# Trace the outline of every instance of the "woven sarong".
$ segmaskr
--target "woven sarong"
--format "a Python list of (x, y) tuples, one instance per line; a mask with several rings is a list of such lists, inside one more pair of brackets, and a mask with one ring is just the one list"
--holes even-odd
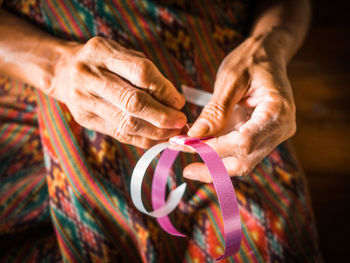
[[(129, 190), (130, 176), (137, 161), (144, 151), (138, 148), (119, 143), (114, 139), (79, 126), (64, 105), (29, 86), (4, 76), (0, 78), (0, 262), (213, 262), (223, 251), (222, 221), (213, 185), (188, 181), (188, 188), (184, 199), (171, 217), (178, 230), (187, 234), (188, 239), (171, 236), (159, 228), (156, 220), (138, 212), (131, 202)], [(162, 1), (117, 1), (69, 0), (25, 1), (5, 1), (4, 7), (36, 24), (44, 30), (58, 37), (82, 42), (96, 35), (112, 38), (124, 46), (141, 51), (154, 62), (163, 74), (178, 88), (183, 84), (212, 92), (216, 72), (224, 56), (243, 40), (251, 11), (251, 3), (247, 1), (202, 1), (198, 0)], [(241, 248), (237, 254), (222, 262), (319, 262), (319, 255), (316, 231), (305, 180), (287, 143), (278, 147), (256, 167), (250, 175), (233, 179), (240, 208), (243, 233)], [(174, 167), (169, 186), (174, 187), (182, 181), (182, 168), (199, 158), (189, 154), (182, 154)], [(190, 122), (194, 122), (202, 109), (187, 103), (184, 110)], [(143, 191), (148, 198), (145, 203), (149, 202), (151, 179), (150, 175), (145, 181)]]

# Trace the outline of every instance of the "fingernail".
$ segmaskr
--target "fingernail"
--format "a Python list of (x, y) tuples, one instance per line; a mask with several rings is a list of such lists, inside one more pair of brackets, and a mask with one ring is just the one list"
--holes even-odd
[(209, 130), (209, 126), (206, 122), (206, 121), (199, 119), (194, 124), (190, 129), (187, 134), (189, 136), (194, 137), (198, 137), (203, 136), (207, 134)]
[(184, 178), (194, 180), (196, 179), (193, 175), (192, 173), (185, 172), (183, 175)]

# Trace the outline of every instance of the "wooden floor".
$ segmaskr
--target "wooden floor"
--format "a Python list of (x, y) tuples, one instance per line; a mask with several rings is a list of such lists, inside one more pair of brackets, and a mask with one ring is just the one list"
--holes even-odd
[(348, 257), (350, 232), (350, 218), (349, 214), (350, 192), (350, 51), (350, 27), (321, 26), (312, 28), (304, 46), (289, 66), (289, 74), (294, 89), (297, 108), (297, 118), (298, 130), (293, 140), (296, 150), (305, 172), (308, 181), (319, 231), (321, 249), (326, 262), (350, 262)]

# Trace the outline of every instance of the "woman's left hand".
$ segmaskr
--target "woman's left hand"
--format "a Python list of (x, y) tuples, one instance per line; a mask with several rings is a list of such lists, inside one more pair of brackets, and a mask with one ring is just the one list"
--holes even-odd
[[(216, 136), (206, 142), (219, 154), (230, 176), (239, 176), (248, 174), (252, 169), (280, 143), (294, 135), (296, 130), (295, 107), (291, 86), (287, 76), (286, 63), (283, 59), (281, 45), (269, 43), (268, 39), (261, 38), (255, 39), (249, 38), (225, 57), (219, 68), (214, 88), (214, 93), (212, 99), (204, 108), (201, 114), (187, 134), (193, 137)], [(193, 163), (184, 168), (184, 177), (205, 182), (211, 182), (211, 177), (204, 163)]]

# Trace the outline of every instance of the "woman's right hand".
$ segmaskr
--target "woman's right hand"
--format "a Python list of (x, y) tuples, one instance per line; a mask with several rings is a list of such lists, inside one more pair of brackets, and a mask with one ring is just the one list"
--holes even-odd
[(144, 148), (148, 148), (160, 141), (165, 140), (180, 133), (181, 129), (185, 126), (187, 120), (185, 115), (180, 110), (184, 105), (185, 99), (176, 89), (158, 70), (154, 64), (141, 53), (123, 47), (114, 41), (100, 37), (94, 37), (85, 44), (70, 45), (69, 51), (60, 61), (56, 67), (53, 79), (48, 94), (66, 104), (76, 121), (82, 126), (111, 136), (121, 142)]

